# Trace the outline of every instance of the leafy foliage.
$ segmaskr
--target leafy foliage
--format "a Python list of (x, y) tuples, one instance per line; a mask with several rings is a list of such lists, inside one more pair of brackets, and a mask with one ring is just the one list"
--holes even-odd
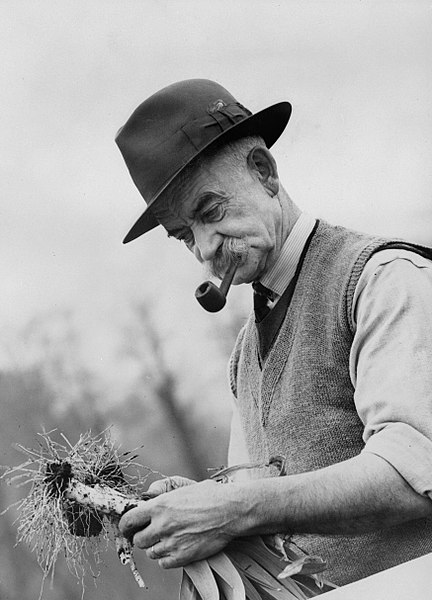
[[(319, 573), (326, 567), (323, 560), (315, 560), (313, 568), (309, 557), (296, 553), (288, 541), (284, 541), (281, 552), (272, 538), (255, 537), (236, 540), (230, 543), (224, 552), (185, 567), (180, 592), (180, 600), (304, 600), (315, 597), (336, 587), (332, 584), (324, 580)], [(295, 565), (296, 574), (292, 577), (282, 576), (284, 565)], [(285, 544), (289, 552), (290, 558), (284, 548)]]

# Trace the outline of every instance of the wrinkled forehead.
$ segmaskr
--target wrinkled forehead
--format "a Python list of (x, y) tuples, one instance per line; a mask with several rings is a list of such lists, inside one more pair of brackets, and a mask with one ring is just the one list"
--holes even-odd
[(228, 170), (215, 162), (208, 161), (197, 166), (193, 169), (189, 169), (173, 182), (163, 193), (153, 207), (153, 212), (162, 225), (166, 227), (166, 223), (189, 224), (205, 199), (213, 195), (225, 195), (230, 186)]

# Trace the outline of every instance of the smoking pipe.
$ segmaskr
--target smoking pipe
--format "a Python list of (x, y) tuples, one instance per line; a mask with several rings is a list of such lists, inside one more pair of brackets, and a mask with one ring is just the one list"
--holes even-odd
[(239, 263), (233, 263), (229, 268), (225, 274), (219, 288), (212, 281), (204, 281), (196, 290), (194, 295), (203, 308), (209, 312), (217, 312), (221, 310), (226, 303), (226, 296), (230, 287)]

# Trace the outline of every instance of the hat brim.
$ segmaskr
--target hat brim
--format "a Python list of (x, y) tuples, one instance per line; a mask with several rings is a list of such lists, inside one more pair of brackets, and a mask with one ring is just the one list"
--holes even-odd
[(145, 211), (135, 223), (124, 238), (123, 243), (125, 244), (141, 236), (159, 225), (159, 223), (152, 213), (151, 208), (163, 192), (186, 167), (205, 150), (223, 140), (228, 141), (251, 135), (258, 135), (262, 137), (269, 149), (275, 143), (285, 129), (291, 115), (292, 107), (289, 102), (280, 102), (250, 116), (234, 125), (229, 129), (222, 132), (206, 145), (194, 154), (164, 185), (153, 198), (149, 203)]

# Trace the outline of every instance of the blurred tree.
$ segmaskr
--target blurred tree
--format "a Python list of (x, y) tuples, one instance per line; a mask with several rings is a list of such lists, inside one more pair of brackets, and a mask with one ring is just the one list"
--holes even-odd
[(128, 404), (134, 407), (134, 414), (145, 411), (144, 407), (153, 404), (157, 409), (162, 410), (162, 424), (160, 420), (157, 434), (160, 438), (159, 445), (164, 449), (165, 457), (169, 457), (169, 463), (173, 463), (172, 456), (178, 456), (173, 466), (182, 468), (184, 473), (195, 479), (201, 479), (207, 476), (207, 465), (205, 460), (198, 450), (197, 436), (193, 421), (193, 408), (190, 403), (187, 407), (181, 404), (178, 388), (179, 376), (166, 358), (165, 345), (163, 335), (156, 326), (149, 307), (142, 303), (135, 307), (135, 316), (133, 324), (126, 329), (123, 352), (140, 365), (139, 374), (135, 383), (135, 389), (127, 398)]
[[(56, 426), (56, 420), (52, 412), (53, 394), (38, 368), (33, 368), (20, 372), (16, 371), (4, 372), (0, 375), (0, 396), (2, 400), (2, 418), (0, 422), (0, 434), (1, 460), (3, 465), (14, 465), (24, 461), (24, 457), (13, 447), (17, 443), (31, 447), (36, 446), (35, 434), (43, 429), (50, 430)], [(0, 519), (0, 531), (3, 542), (0, 548), (0, 579), (4, 589), (2, 599), (19, 597), (24, 599), (38, 597), (35, 593), (35, 582), (41, 582), (42, 575), (35, 558), (27, 548), (21, 545), (15, 547), (17, 513), (15, 509), (10, 509)], [(4, 510), (19, 499), (28, 490), (2, 485), (0, 489), (0, 510)], [(79, 599), (78, 595), (69, 596), (72, 600)], [(60, 564), (59, 571), (63, 569)]]
[[(191, 413), (183, 410), (177, 398), (178, 377), (165, 358), (163, 338), (152, 324), (148, 310), (142, 307), (132, 328), (137, 334), (128, 346), (142, 365), (136, 388), (127, 389), (118, 403), (107, 407), (103, 396), (107, 384), (87, 368), (80, 352), (81, 339), (74, 325), (71, 314), (65, 312), (40, 316), (32, 320), (21, 336), (19, 348), (12, 352), (14, 366), (0, 374), (0, 396), (2, 400), (2, 418), (0, 424), (0, 451), (2, 464), (16, 465), (24, 459), (12, 446), (16, 442), (28, 447), (35, 447), (38, 431), (58, 428), (73, 444), (81, 433), (90, 429), (96, 434), (114, 422), (115, 432), (120, 433), (127, 449), (133, 449), (132, 441), (145, 441), (145, 463), (159, 469), (168, 464), (171, 470), (199, 478), (205, 474), (206, 463), (195, 450), (194, 435), (189, 418)], [(23, 544), (14, 547), (17, 512), (13, 508), (0, 519), (0, 530), (4, 543), (0, 550), (0, 564), (1, 598), (19, 598), (29, 600), (35, 598), (35, 582), (43, 579), (35, 558)], [(127, 569), (122, 568), (114, 556), (109, 552), (95, 568), (103, 571), (96, 588), (91, 584), (92, 576), (88, 576), (85, 598), (93, 600), (104, 598), (141, 598), (142, 594)], [(148, 600), (176, 595), (179, 581), (179, 571), (164, 572), (152, 561), (148, 561), (143, 553), (139, 553), (138, 562), (144, 563), (141, 569), (150, 588), (147, 596)], [(45, 600), (64, 598), (71, 600), (81, 598), (81, 588), (61, 560), (57, 567), (52, 589), (46, 584), (44, 594)], [(0, 496), (1, 510), (15, 502), (26, 490), (2, 486)], [(154, 402), (149, 402), (148, 394)]]
[[(118, 365), (131, 361), (135, 377), (125, 379), (116, 398), (107, 404), (105, 397), (110, 380), (109, 373), (91, 371), (85, 359), (85, 340), (70, 310), (35, 316), (18, 337), (14, 348), (10, 348), (8, 369), (0, 373), (0, 396), (2, 400), (2, 418), (0, 422), (0, 463), (13, 465), (22, 462), (22, 456), (12, 447), (15, 442), (34, 448), (37, 432), (58, 428), (73, 444), (82, 433), (90, 429), (95, 435), (113, 424), (113, 433), (127, 450), (142, 447), (140, 462), (167, 475), (177, 473), (200, 479), (208, 476), (207, 467), (220, 465), (225, 458), (228, 426), (216, 424), (210, 416), (208, 390), (192, 385), (192, 397), (185, 398), (181, 387), (186, 375), (183, 369), (188, 360), (187, 351), (174, 362), (170, 356), (170, 335), (165, 333), (148, 304), (140, 303), (133, 312), (132, 320), (124, 331), (124, 341), (118, 352)], [(35, 599), (35, 581), (41, 581), (41, 573), (32, 554), (22, 545), (13, 548), (16, 532), (16, 511), (12, 508), (0, 521), (0, 532), (4, 541), (0, 551), (0, 587), (2, 599), (19, 597), (23, 600)], [(113, 554), (109, 552), (95, 568), (102, 571), (95, 588), (92, 584), (93, 578), (88, 576), (85, 598), (90, 600), (143, 597), (127, 569), (122, 568)], [(243, 309), (228, 311), (209, 322), (209, 336), (219, 348), (218, 370), (210, 376), (215, 380), (214, 398), (224, 394), (226, 388), (225, 365), (238, 331), (246, 318)], [(177, 595), (179, 571), (163, 571), (139, 551), (137, 560), (149, 588), (146, 597), (151, 600)], [(81, 589), (64, 564), (58, 564), (52, 590), (48, 584), (44, 593), (45, 600), (81, 598)], [(0, 502), (3, 509), (19, 498), (24, 491), (2, 485), (0, 489)], [(202, 356), (203, 375), (209, 366), (210, 357)]]
[[(2, 465), (17, 465), (25, 459), (13, 446), (17, 443), (29, 447), (37, 447), (37, 433), (44, 428), (48, 431), (56, 428), (63, 433), (73, 442), (77, 440), (80, 434), (88, 429), (95, 431), (106, 426), (105, 417), (95, 413), (93, 419), (87, 410), (83, 416), (77, 406), (72, 405), (59, 417), (53, 390), (47, 382), (44, 370), (37, 367), (0, 373), (0, 396), (2, 400), (2, 417), (0, 421), (0, 452)], [(35, 600), (38, 596), (38, 588), (42, 580), (42, 573), (36, 561), (36, 556), (23, 544), (15, 545), (18, 513), (12, 506), (0, 519), (0, 584), (1, 600)], [(90, 573), (86, 578), (86, 589), (85, 596), (86, 600), (119, 599), (142, 600), (142, 590), (138, 589), (128, 569), (121, 566), (112, 549), (106, 553), (101, 551), (101, 564), (94, 563), (94, 574), (101, 570), (101, 576), (95, 579)], [(143, 554), (139, 559), (141, 572), (150, 588), (145, 597), (149, 600), (175, 596), (178, 587), (179, 573), (175, 571), (165, 573), (152, 561), (148, 561)], [(57, 565), (53, 581), (45, 583), (43, 599), (48, 600), (82, 600), (82, 587), (69, 571), (65, 563), (60, 559)], [(5, 485), (4, 480), (0, 486), (0, 512), (21, 498), (29, 490)]]

